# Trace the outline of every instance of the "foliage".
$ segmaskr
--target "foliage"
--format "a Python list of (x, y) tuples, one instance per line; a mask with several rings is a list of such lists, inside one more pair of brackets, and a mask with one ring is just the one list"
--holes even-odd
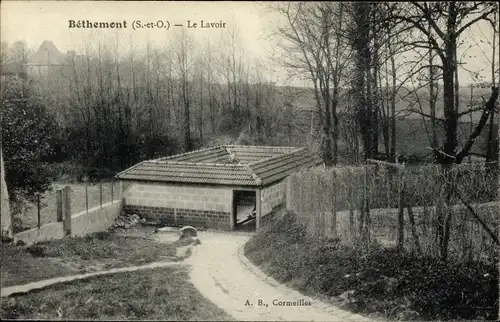
[(48, 289), (35, 292), (25, 295), (11, 297), (2, 301), (0, 311), (0, 318), (5, 319), (82, 320), (104, 319), (109, 320), (161, 320), (184, 321), (213, 320), (218, 321), (231, 319), (225, 312), (203, 297), (189, 281), (189, 275), (186, 269), (178, 267), (166, 267), (134, 272), (119, 273), (107, 276), (98, 276), (86, 279), (55, 285)]
[(433, 258), (385, 248), (375, 244), (359, 246), (345, 246), (339, 240), (312, 238), (303, 233), (305, 228), (294, 220), (288, 220), (293, 216), (285, 216), (284, 219), (276, 218), (245, 245), (245, 253), (253, 263), (260, 266), (274, 278), (306, 293), (320, 294), (338, 301), (347, 293), (353, 294), (341, 303), (349, 309), (363, 313), (381, 313), (387, 318), (399, 318), (406, 312), (416, 312), (414, 319), (422, 320), (437, 319), (496, 319), (498, 314), (496, 304), (498, 300), (498, 271), (495, 264), (485, 264), (474, 262), (459, 264), (448, 264), (438, 261)]
[(50, 184), (46, 164), (52, 161), (53, 153), (53, 143), (57, 136), (58, 128), (53, 119), (41, 101), (31, 90), (28, 83), (15, 77), (10, 77), (6, 82), (6, 87), (2, 99), (2, 123), (1, 130), (5, 167), (6, 179), (14, 212), (19, 211), (25, 201), (34, 201), (38, 195), (49, 189)]
[(40, 242), (29, 246), (23, 245), (1, 245), (0, 250), (2, 261), (2, 269), (1, 274), (2, 287), (27, 283), (50, 278), (72, 275), (111, 268), (137, 265), (141, 265), (161, 260), (176, 260), (176, 248), (183, 245), (171, 244), (163, 244), (137, 237), (128, 237), (116, 235), (105, 232), (97, 232), (84, 237), (66, 238), (59, 240)]

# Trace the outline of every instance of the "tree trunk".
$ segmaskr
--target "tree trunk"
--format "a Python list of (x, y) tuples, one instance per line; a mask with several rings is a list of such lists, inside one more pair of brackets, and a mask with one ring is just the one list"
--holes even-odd
[(451, 166), (455, 161), (455, 157), (457, 153), (457, 135), (458, 115), (456, 107), (455, 84), (455, 75), (457, 71), (457, 62), (455, 58), (456, 48), (456, 37), (455, 33), (457, 12), (456, 11), (456, 3), (450, 2), (447, 23), (447, 36), (444, 41), (445, 56), (442, 60), (443, 70), (443, 96), (444, 106), (445, 136), (443, 150), (444, 154), (440, 154), (440, 159), (442, 180), (442, 188), (441, 199), (439, 203), (443, 207), (437, 208), (438, 214), (438, 235), (440, 256), (443, 261), (447, 261), (448, 257), (448, 248), (450, 227), (452, 214), (450, 211), (449, 203), (451, 198), (452, 185), (451, 178)]
[[(378, 148), (376, 145), (377, 140), (375, 138), (378, 134), (375, 129), (372, 97), (370, 79), (370, 70), (372, 62), (372, 58), (370, 46), (370, 24), (366, 18), (371, 16), (371, 3), (363, 2), (356, 2), (354, 5), (354, 17), (356, 24), (354, 29), (352, 42), (356, 57), (356, 75), (355, 86), (357, 119), (363, 142), (364, 160), (371, 158), (375, 155)], [(370, 210), (368, 189), (367, 182), (367, 173), (368, 169), (365, 166), (364, 171), (364, 194), (362, 203), (360, 206), (360, 226), (361, 240), (365, 243), (369, 242), (370, 236)]]
[(333, 165), (332, 150), (332, 144), (331, 129), (332, 127), (330, 105), (331, 105), (330, 98), (328, 80), (323, 89), (324, 94), (325, 110), (324, 112), (322, 133), (323, 139), (323, 155), (324, 161), (326, 166), (330, 166)]
[(403, 179), (401, 176), (400, 171), (401, 170), (397, 169), (397, 173), (398, 195), (399, 198), (398, 203), (398, 239), (397, 246), (399, 251), (403, 251), (404, 247), (404, 206), (405, 201), (404, 196), (404, 188)]
[(188, 95), (187, 90), (187, 79), (183, 80), (183, 92), (184, 114), (183, 122), (184, 126), (184, 144), (185, 152), (190, 151), (191, 149), (191, 145), (190, 124), (190, 107)]
[(201, 77), (200, 82), (200, 104), (199, 109), (200, 107), (199, 114), (199, 122), (198, 126), (200, 142), (203, 142), (203, 105), (204, 107), (203, 100), (203, 96), (204, 82), (203, 77)]
[[(433, 65), (433, 51), (429, 50), (429, 91), (429, 102), (431, 121), (431, 146), (434, 150), (438, 148), (437, 132), (436, 108), (436, 103), (435, 88), (436, 84), (434, 79), (435, 79), (434, 75), (435, 69)], [(435, 161), (437, 161), (437, 156), (435, 153)]]
[[(390, 124), (391, 132), (391, 136), (390, 143), (391, 141), (390, 161), (394, 163), (396, 160), (396, 74), (395, 59), (394, 54), (392, 50), (392, 47), (389, 47), (391, 64), (392, 82), (391, 95), (390, 99), (391, 109)], [(388, 41), (389, 46), (390, 46), (390, 35)]]
[[(499, 153), (498, 144), (499, 142), (498, 129), (495, 133), (495, 110), (491, 110), (488, 137), (488, 151), (486, 159), (487, 163), (487, 169), (492, 179), (492, 183), (491, 200), (498, 200), (499, 195), (498, 192), (499, 183), (498, 185), (499, 168)], [(496, 87), (495, 67), (496, 55), (496, 36), (499, 34), (496, 27), (500, 22), (500, 14), (498, 11), (494, 17), (494, 25), (492, 39), (492, 64), (491, 69), (492, 87)], [(499, 59), (499, 69), (500, 67), (500, 57)], [(500, 37), (498, 42), (500, 45)]]
[(452, 156), (455, 156), (457, 145), (457, 132), (458, 114), (456, 109), (455, 86), (455, 75), (457, 68), (457, 63), (455, 59), (456, 43), (456, 38), (453, 31), (455, 28), (455, 23), (453, 10), (454, 6), (450, 3), (450, 12), (448, 20), (448, 35), (444, 42), (445, 52), (445, 59), (443, 62), (443, 95), (444, 109), (445, 131), (445, 137), (443, 151), (445, 155), (441, 158), (441, 164), (449, 165), (454, 162)]
[(0, 144), (0, 191), (1, 189), (0, 198), (0, 217), (1, 223), (0, 238), (2, 242), (11, 240), (13, 237), (12, 225), (12, 221), (9, 203), (9, 196), (5, 179), (5, 173), (4, 166), (2, 148)]
[(408, 216), (411, 229), (411, 231), (415, 247), (416, 250), (418, 254), (422, 254), (422, 250), (419, 239), (416, 229), (415, 219), (411, 205), (407, 205)]
[[(379, 66), (379, 45), (378, 36), (375, 24), (372, 25), (371, 32), (371, 38), (374, 42), (373, 47), (373, 53), (371, 61), (371, 67), (368, 71), (369, 78), (368, 83), (370, 91), (369, 93), (369, 97), (371, 104), (372, 109), (371, 113), (372, 119), (372, 157), (378, 157), (379, 137), (379, 116), (380, 100), (379, 91), (381, 84), (379, 84), (378, 79), (380, 71)], [(376, 6), (372, 11), (374, 22), (377, 18), (376, 15)]]
[[(384, 143), (384, 150), (387, 162), (391, 160), (390, 155), (391, 150), (390, 145), (390, 114), (390, 105), (389, 78), (388, 63), (387, 58), (384, 64), (385, 68), (385, 82), (384, 99), (382, 100), (384, 103), (381, 110), (384, 113), (381, 113), (383, 127), (382, 132)], [(382, 73), (379, 73), (379, 84), (382, 85)], [(390, 45), (386, 44), (386, 48)], [(390, 55), (389, 51), (386, 52)]]
[(437, 235), (439, 246), (439, 253), (442, 261), (446, 262), (448, 258), (448, 248), (450, 233), (450, 228), (452, 216), (450, 205), (450, 201), (453, 187), (452, 176), (452, 165), (443, 164), (440, 169), (440, 175), (441, 179), (440, 188), (440, 193), (437, 206), (436, 205), (437, 219)]

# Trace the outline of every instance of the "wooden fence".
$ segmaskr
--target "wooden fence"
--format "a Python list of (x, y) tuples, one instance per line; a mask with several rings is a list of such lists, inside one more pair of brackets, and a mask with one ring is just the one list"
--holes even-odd
[[(400, 237), (406, 248), (413, 248), (418, 246), (423, 251), (430, 254), (437, 254), (436, 239), (437, 215), (436, 206), (443, 197), (438, 190), (440, 175), (438, 166), (408, 167), (399, 166), (390, 168), (381, 164), (356, 167), (316, 168), (307, 170), (291, 175), (288, 180), (287, 195), (287, 207), (297, 213), (299, 219), (307, 228), (310, 237), (338, 237), (348, 244), (361, 237), (362, 227), (368, 227), (368, 233), (371, 239), (388, 246), (394, 246)], [(495, 198), (496, 187), (491, 182), (498, 176), (482, 165), (464, 165), (451, 170), (457, 188), (465, 200), (471, 204), (471, 208), (492, 231), (498, 231), (499, 205)], [(457, 197), (453, 196), (450, 201), (452, 205), (448, 212), (450, 214), (452, 231), (450, 248), (454, 255), (462, 259), (472, 259), (478, 257), (491, 255), (495, 250), (491, 237), (470, 211)], [(403, 227), (403, 235), (398, 234), (398, 227)], [(367, 211), (369, 216), (363, 216)]]

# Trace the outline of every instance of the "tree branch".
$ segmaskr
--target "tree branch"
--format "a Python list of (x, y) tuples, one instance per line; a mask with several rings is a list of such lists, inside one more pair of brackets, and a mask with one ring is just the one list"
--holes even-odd
[(497, 235), (485, 222), (474, 210), (471, 206), (463, 197), (458, 190), (454, 185), (452, 185), (452, 189), (455, 193), (459, 199), (466, 207), (472, 215), (480, 224), (483, 228), (489, 235), (498, 247), (499, 245), (500, 247), (500, 240), (499, 240)]
[(498, 98), (499, 94), (499, 87), (497, 87), (492, 90), (492, 93), (484, 109), (479, 122), (470, 136), (467, 142), (457, 155), (454, 163), (460, 164), (464, 157), (468, 155), (469, 151), (477, 138), (480, 134), (486, 124), (490, 114), (495, 108), (495, 104)]
[(440, 38), (444, 40), (445, 36), (446, 37), (445, 33), (441, 30), (432, 17), (430, 13), (430, 10), (427, 2), (424, 2), (424, 6), (421, 5), (417, 2), (411, 2), (411, 4), (419, 9), (423, 14), (426, 18), (426, 19), (432, 27), (436, 32)]
[(418, 29), (425, 35), (426, 35), (431, 43), (433, 48), (443, 61), (445, 61), (446, 57), (443, 52), (441, 48), (434, 37), (432, 35), (419, 21), (413, 20), (409, 17), (397, 15), (391, 15), (390, 18), (393, 19), (398, 19), (402, 21), (406, 22)]
[(455, 157), (446, 153), (443, 151), (439, 149), (430, 147), (428, 147), (426, 148), (438, 154), (441, 154), (447, 157), (448, 158), (455, 159)]
[(490, 14), (495, 12), (496, 10), (496, 8), (494, 8), (490, 10), (486, 12), (485, 12), (479, 16), (474, 19), (473, 19), (467, 23), (458, 30), (456, 34), (458, 36), (464, 31), (472, 25), (481, 20), (487, 18)]
[(415, 113), (428, 118), (433, 119), (440, 122), (445, 123), (445, 120), (437, 117), (433, 117), (430, 115), (415, 109), (409, 109), (408, 111), (412, 113)]
[(472, 108), (468, 110), (458, 113), (457, 117), (459, 118), (471, 113), (480, 111), (484, 110), (484, 106), (480, 107), (474, 108)]

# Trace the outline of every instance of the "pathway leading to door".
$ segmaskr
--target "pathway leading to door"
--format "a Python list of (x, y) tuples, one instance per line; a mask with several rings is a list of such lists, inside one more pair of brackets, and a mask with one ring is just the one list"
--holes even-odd
[[(303, 295), (280, 284), (271, 278), (262, 273), (259, 268), (250, 263), (242, 253), (242, 248), (252, 234), (235, 233), (199, 232), (199, 237), (202, 244), (195, 247), (191, 256), (183, 262), (192, 266), (191, 275), (191, 281), (202, 294), (237, 320), (244, 321), (280, 321), (372, 321), (369, 319), (332, 306)], [(286, 301), (300, 303), (311, 302), (311, 306), (286, 306)], [(281, 303), (285, 306), (275, 305)]]

